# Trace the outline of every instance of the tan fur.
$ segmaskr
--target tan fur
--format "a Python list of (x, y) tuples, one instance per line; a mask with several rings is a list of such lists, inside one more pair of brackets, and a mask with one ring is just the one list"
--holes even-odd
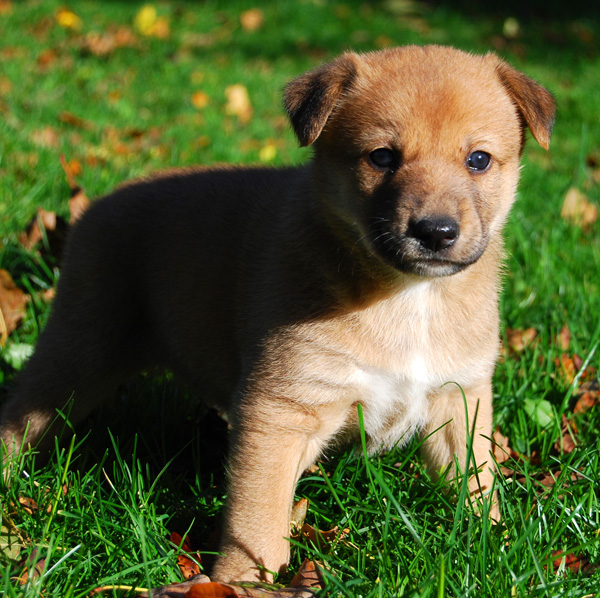
[[(328, 447), (358, 435), (357, 404), (362, 405), (369, 448), (374, 452), (421, 433), (426, 461), (434, 476), (457, 460), (465, 468), (467, 429), (474, 426), (474, 458), (480, 473), (470, 481), (472, 491), (489, 491), (493, 482), (490, 449), (492, 418), (491, 379), (498, 348), (498, 294), (503, 225), (515, 196), (525, 125), (543, 146), (548, 147), (555, 106), (547, 91), (494, 56), (475, 57), (446, 47), (407, 47), (363, 55), (347, 54), (289, 83), (284, 102), (301, 145), (314, 144), (314, 159), (305, 167), (285, 169), (221, 168), (171, 173), (123, 187), (93, 206), (71, 235), (53, 311), (36, 349), (2, 414), (0, 434), (11, 450), (38, 441), (60, 409), (73, 397), (71, 417), (76, 422), (113, 393), (121, 378), (148, 366), (165, 365), (183, 376), (204, 395), (229, 408), (234, 428), (231, 441), (230, 486), (221, 556), (213, 575), (218, 580), (269, 578), (287, 564), (290, 509), (298, 476)], [(458, 224), (459, 234), (443, 245), (427, 245), (430, 239), (414, 232), (425, 221), (443, 232), (446, 221)], [(466, 162), (475, 150), (492, 155), (489, 170), (474, 172)], [(391, 168), (374, 165), (372, 151), (387, 147), (399, 161)]]

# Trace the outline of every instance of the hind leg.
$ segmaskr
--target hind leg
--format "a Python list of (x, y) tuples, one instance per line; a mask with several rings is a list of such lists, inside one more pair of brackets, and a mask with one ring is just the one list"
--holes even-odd
[(81, 301), (71, 301), (73, 294), (67, 293), (61, 297), (59, 287), (59, 295), (45, 330), (41, 335), (36, 350), (17, 379), (17, 386), (0, 413), (0, 438), (6, 446), (9, 455), (18, 453), (22, 446), (36, 446), (43, 437), (42, 448), (52, 444), (54, 435), (66, 424), (59, 411), (63, 412), (72, 424), (77, 424), (102, 402), (113, 397), (119, 383), (140, 368), (141, 343), (131, 325), (131, 317), (127, 323), (115, 314), (117, 302), (112, 303), (111, 309), (105, 309), (109, 304), (100, 305)]

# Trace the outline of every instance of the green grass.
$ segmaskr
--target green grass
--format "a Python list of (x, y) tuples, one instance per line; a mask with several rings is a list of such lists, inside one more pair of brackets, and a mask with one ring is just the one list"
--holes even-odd
[[(28, 346), (33, 344), (48, 312), (36, 292), (53, 286), (57, 264), (21, 249), (16, 239), (39, 205), (67, 217), (69, 192), (59, 161), (60, 153), (82, 165), (78, 181), (90, 197), (104, 194), (120, 181), (171, 166), (220, 162), (259, 162), (263, 146), (275, 143), (274, 165), (307, 160), (283, 118), (280, 95), (286, 80), (347, 49), (372, 50), (390, 43), (445, 43), (481, 53), (492, 49), (554, 91), (559, 108), (550, 154), (530, 142), (526, 146), (519, 198), (507, 228), (507, 274), (501, 308), (505, 328), (535, 327), (539, 334), (537, 343), (499, 363), (495, 378), (496, 421), (514, 449), (528, 457), (511, 464), (518, 473), (512, 478), (497, 477), (504, 523), (492, 528), (423, 472), (416, 444), (366, 461), (358, 450), (333, 456), (299, 482), (298, 495), (311, 499), (308, 522), (321, 529), (348, 528), (348, 534), (320, 559), (327, 564), (327, 592), (341, 596), (600, 596), (600, 407), (572, 418), (572, 390), (555, 359), (576, 354), (600, 370), (600, 239), (598, 223), (586, 232), (559, 217), (563, 197), (575, 185), (597, 204), (600, 200), (598, 165), (600, 158), (600, 28), (591, 10), (547, 7), (548, 20), (523, 17), (516, 10), (486, 14), (441, 3), (435, 9), (419, 3), (291, 1), (263, 3), (264, 25), (253, 33), (240, 27), (240, 14), (258, 2), (157, 2), (158, 15), (169, 19), (170, 34), (166, 40), (135, 35), (135, 44), (100, 57), (83, 49), (83, 38), (93, 32), (101, 34), (131, 25), (143, 3), (72, 0), (67, 6), (81, 18), (80, 32), (58, 27), (55, 14), (66, 5), (54, 0), (12, 2), (12, 10), (0, 14), (0, 267), (8, 269), (19, 286), (33, 295), (26, 320), (0, 353), (0, 402), (4, 399)], [(197, 548), (210, 552), (224, 498), (222, 434), (196, 434), (203, 416), (169, 378), (143, 377), (126, 387), (114, 405), (95, 415), (70, 449), (55, 453), (46, 466), (26, 458), (23, 465), (28, 474), (0, 483), (0, 592), (12, 596), (83, 597), (100, 585), (156, 586), (181, 580), (168, 534), (189, 530)], [(246, 85), (254, 113), (246, 126), (226, 112), (225, 88), (234, 84)], [(12, 581), (34, 550), (44, 560), (38, 580), (22, 587)], [(576, 428), (577, 449), (565, 455), (555, 449), (563, 413)], [(584, 572), (553, 566), (557, 551), (577, 555), (592, 563)], [(319, 551), (298, 539), (291, 567)], [(517, 17), (521, 31), (516, 38), (502, 36), (506, 17)], [(565, 323), (573, 334), (569, 349), (562, 350), (554, 339)], [(200, 90), (210, 98), (205, 108), (195, 108), (191, 97)], [(7, 523), (18, 529), (12, 549), (5, 546)], [(31, 514), (18, 501), (27, 496), (38, 508)], [(557, 482), (543, 487), (539, 478), (553, 471)]]

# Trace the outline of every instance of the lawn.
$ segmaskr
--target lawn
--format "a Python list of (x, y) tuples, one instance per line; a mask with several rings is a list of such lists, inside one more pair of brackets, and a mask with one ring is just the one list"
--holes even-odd
[[(503, 523), (492, 527), (427, 476), (418, 455), (418, 443), (366, 460), (358, 450), (330, 456), (302, 478), (296, 495), (311, 500), (306, 522), (318, 530), (340, 529), (334, 541), (316, 547), (301, 533), (294, 541), (291, 574), (307, 556), (325, 564), (325, 594), (335, 596), (600, 596), (600, 227), (596, 213), (600, 197), (600, 21), (589, 3), (533, 3), (528, 10), (511, 1), (490, 15), (465, 2), (283, 0), (266, 3), (229, 0), (155, 2), (117, 1), (0, 0), (0, 265), (31, 298), (19, 329), (2, 331), (0, 362), (0, 403), (4, 400), (46, 317), (58, 269), (56, 233), (48, 223), (40, 242), (28, 249), (23, 233), (39, 208), (68, 222), (72, 190), (65, 168), (88, 197), (99, 197), (123, 180), (170, 167), (221, 162), (283, 164), (307, 161), (310, 150), (299, 149), (282, 110), (281, 89), (289, 79), (347, 49), (365, 51), (408, 43), (448, 44), (479, 53), (494, 51), (553, 91), (559, 108), (550, 153), (530, 141), (525, 147), (519, 197), (507, 227), (506, 277), (501, 305), (503, 348), (495, 376), (495, 424), (508, 456), (497, 479)], [(169, 375), (144, 375), (123, 388), (115, 404), (94, 415), (72, 441), (69, 435), (47, 464), (25, 457), (8, 484), (0, 477), (0, 592), (7, 596), (83, 597), (99, 586), (154, 587), (183, 580), (170, 533), (186, 534), (208, 567), (225, 494), (223, 465), (226, 426), (215, 417), (202, 412)], [(114, 589), (104, 595), (127, 596), (127, 591)]]

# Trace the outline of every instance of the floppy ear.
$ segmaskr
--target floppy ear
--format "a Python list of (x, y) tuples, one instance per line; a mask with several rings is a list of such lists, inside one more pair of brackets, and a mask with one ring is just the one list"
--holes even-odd
[(498, 76), (519, 110), (522, 117), (538, 143), (545, 149), (549, 150), (551, 132), (553, 127), (555, 114), (555, 102), (553, 96), (543, 87), (525, 75), (504, 62), (500, 61), (496, 68)]
[(356, 64), (357, 58), (355, 54), (347, 53), (331, 62), (321, 66), (291, 81), (286, 87), (284, 93), (284, 104), (297, 137), (301, 146), (311, 145), (320, 135), (327, 120), (339, 101), (344, 91), (350, 87), (356, 76)]

